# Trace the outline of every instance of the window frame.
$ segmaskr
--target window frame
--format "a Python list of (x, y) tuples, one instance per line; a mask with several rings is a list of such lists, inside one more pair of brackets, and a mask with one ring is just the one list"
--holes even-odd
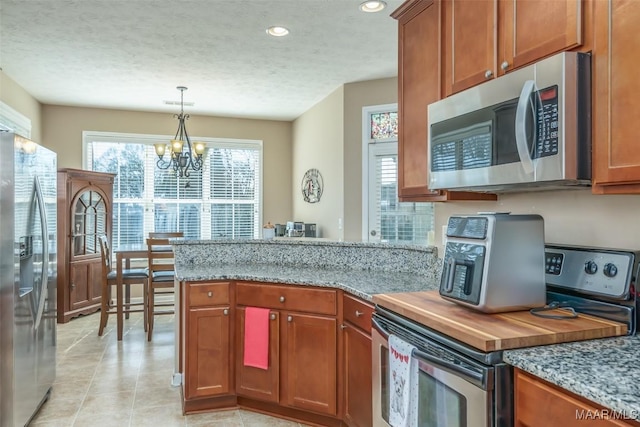
[[(369, 233), (371, 226), (369, 219), (369, 205), (372, 194), (371, 188), (375, 186), (375, 176), (370, 176), (372, 156), (376, 154), (387, 154), (394, 152), (397, 156), (398, 150), (398, 138), (383, 138), (377, 139), (371, 138), (371, 117), (373, 114), (386, 112), (398, 112), (398, 103), (367, 106), (362, 108), (362, 210), (362, 240), (366, 242), (370, 242)], [(412, 244), (419, 245), (432, 244), (432, 240), (433, 230), (427, 230), (427, 234), (424, 241), (427, 243), (413, 241)], [(431, 217), (432, 224), (432, 228), (435, 228), (435, 212)], [(397, 202), (402, 203), (409, 203), (420, 204), (429, 202)], [(433, 209), (433, 203), (430, 203)]]
[[(263, 221), (264, 173), (264, 145), (262, 140), (226, 138), (198, 137), (190, 137), (191, 141), (203, 141), (209, 150), (216, 148), (231, 149), (252, 149), (258, 152), (258, 164), (259, 170), (257, 176), (259, 181), (258, 186), (258, 204), (254, 227), (254, 238), (258, 238), (261, 230)], [(150, 146), (160, 141), (168, 142), (175, 137), (171, 135), (160, 135), (91, 131), (82, 131), (82, 163), (84, 169), (93, 170), (89, 157), (89, 144), (93, 142), (140, 144)], [(151, 193), (150, 197), (145, 196), (142, 204), (145, 228), (142, 233), (146, 234), (154, 228), (153, 208), (158, 201), (166, 199), (156, 199)], [(146, 189), (152, 189), (154, 172), (145, 170), (144, 179)], [(213, 206), (213, 198), (206, 196), (207, 192), (203, 189), (201, 201)], [(152, 162), (155, 171), (156, 158), (154, 157)], [(150, 161), (145, 161), (146, 167)]]

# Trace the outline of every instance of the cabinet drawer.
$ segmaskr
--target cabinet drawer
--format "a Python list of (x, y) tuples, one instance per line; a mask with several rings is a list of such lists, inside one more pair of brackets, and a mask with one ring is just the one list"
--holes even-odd
[(330, 315), (337, 315), (337, 291), (330, 289), (320, 289), (303, 286), (284, 286), (265, 284), (256, 284), (240, 282), (236, 284), (236, 303), (240, 305), (253, 306), (321, 314)]
[(345, 293), (343, 300), (343, 312), (344, 320), (356, 325), (368, 334), (371, 332), (371, 319), (373, 311), (373, 306), (362, 300)]
[(210, 283), (191, 283), (189, 286), (189, 306), (193, 307), (212, 306), (225, 304), (229, 304), (230, 301), (229, 296), (229, 283), (218, 283), (214, 284)]

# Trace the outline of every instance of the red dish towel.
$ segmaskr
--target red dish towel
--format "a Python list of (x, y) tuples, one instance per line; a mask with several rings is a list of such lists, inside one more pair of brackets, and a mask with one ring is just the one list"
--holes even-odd
[(244, 338), (244, 366), (249, 366), (267, 370), (268, 366), (269, 336), (269, 318), (270, 310), (265, 308), (247, 307), (245, 311)]

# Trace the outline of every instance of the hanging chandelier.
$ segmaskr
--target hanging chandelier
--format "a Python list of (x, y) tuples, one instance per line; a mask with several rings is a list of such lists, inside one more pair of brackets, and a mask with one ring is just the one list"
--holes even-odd
[(169, 159), (165, 161), (164, 156), (167, 149), (166, 143), (154, 143), (155, 151), (159, 158), (157, 162), (157, 168), (164, 170), (172, 168), (178, 177), (190, 177), (190, 171), (198, 171), (202, 169), (203, 163), (203, 156), (205, 149), (205, 144), (201, 142), (192, 143), (188, 135), (186, 128), (185, 121), (189, 118), (189, 114), (184, 114), (184, 92), (188, 88), (183, 86), (176, 87), (181, 93), (181, 110), (179, 115), (175, 113), (174, 117), (178, 118), (179, 124), (175, 137), (168, 146), (169, 154)]

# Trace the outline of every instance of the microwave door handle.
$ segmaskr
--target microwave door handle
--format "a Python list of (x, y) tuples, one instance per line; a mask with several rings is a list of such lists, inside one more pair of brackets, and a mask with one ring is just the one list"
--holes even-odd
[(521, 164), (526, 174), (532, 174), (534, 170), (533, 162), (529, 154), (526, 131), (526, 115), (531, 94), (535, 89), (535, 81), (531, 80), (527, 80), (523, 86), (517, 105), (515, 120), (515, 133), (516, 145)]

